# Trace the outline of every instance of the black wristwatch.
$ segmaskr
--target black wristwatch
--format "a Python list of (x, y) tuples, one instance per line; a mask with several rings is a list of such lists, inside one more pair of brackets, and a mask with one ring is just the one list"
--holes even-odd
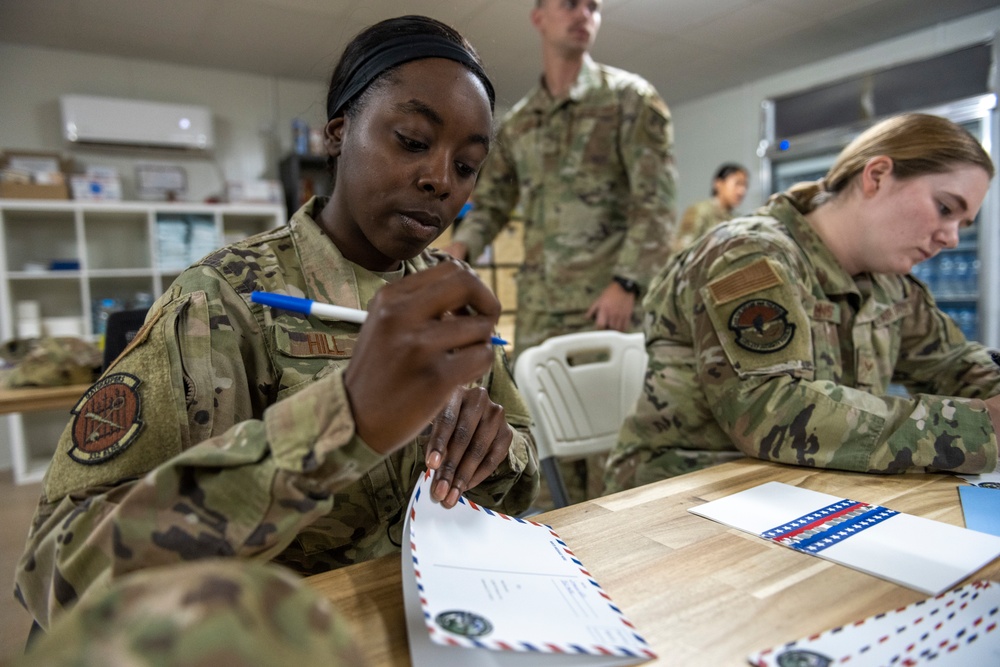
[(637, 282), (633, 280), (619, 276), (613, 276), (613, 280), (617, 283), (627, 292), (629, 292), (638, 297), (641, 290)]

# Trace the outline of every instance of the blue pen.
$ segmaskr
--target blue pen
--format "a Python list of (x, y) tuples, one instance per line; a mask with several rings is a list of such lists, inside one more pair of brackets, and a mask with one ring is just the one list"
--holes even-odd
[[(323, 303), (308, 299), (270, 292), (252, 291), (251, 296), (252, 302), (272, 307), (315, 316), (322, 319), (330, 319), (361, 324), (366, 320), (368, 313), (363, 310)], [(497, 336), (491, 336), (492, 345), (506, 345), (508, 342)]]

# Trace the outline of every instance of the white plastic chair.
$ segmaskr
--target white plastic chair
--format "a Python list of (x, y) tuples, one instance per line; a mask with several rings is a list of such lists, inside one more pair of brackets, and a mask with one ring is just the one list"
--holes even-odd
[(648, 357), (643, 334), (612, 331), (592, 331), (557, 336), (520, 353), (515, 364), (515, 380), (526, 402), (534, 423), (531, 428), (537, 447), (539, 459), (556, 507), (567, 506), (568, 496), (555, 457), (569, 456), (578, 457), (610, 450), (616, 443), (622, 421), (635, 404), (641, 391)]

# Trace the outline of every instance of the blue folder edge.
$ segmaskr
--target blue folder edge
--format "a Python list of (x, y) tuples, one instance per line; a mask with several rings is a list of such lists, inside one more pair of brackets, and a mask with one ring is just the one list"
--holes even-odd
[(968, 529), (1000, 536), (1000, 489), (968, 485), (958, 487), (959, 494), (966, 525)]

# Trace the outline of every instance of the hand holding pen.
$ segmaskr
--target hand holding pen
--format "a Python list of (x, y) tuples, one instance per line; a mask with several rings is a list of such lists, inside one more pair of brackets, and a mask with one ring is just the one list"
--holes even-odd
[[(313, 316), (318, 318), (362, 324), (366, 321), (368, 313), (364, 310), (320, 302), (314, 300), (277, 293), (254, 291), (251, 295), (251, 301), (276, 308)], [(507, 341), (497, 336), (491, 336), (490, 342), (494, 345), (506, 345)]]
[(501, 408), (490, 401), (484, 390), (464, 388), (488, 372), (495, 357), (491, 346), (483, 344), (490, 339), (501, 305), (477, 276), (454, 263), (446, 262), (402, 279), (381, 289), (368, 305), (368, 311), (344, 379), (358, 435), (377, 452), (388, 454), (415, 438), (430, 423), (434, 424), (426, 456), (427, 467), (439, 471), (431, 494), (447, 506), (455, 505), (459, 494), (477, 485), (506, 458), (512, 435)]

